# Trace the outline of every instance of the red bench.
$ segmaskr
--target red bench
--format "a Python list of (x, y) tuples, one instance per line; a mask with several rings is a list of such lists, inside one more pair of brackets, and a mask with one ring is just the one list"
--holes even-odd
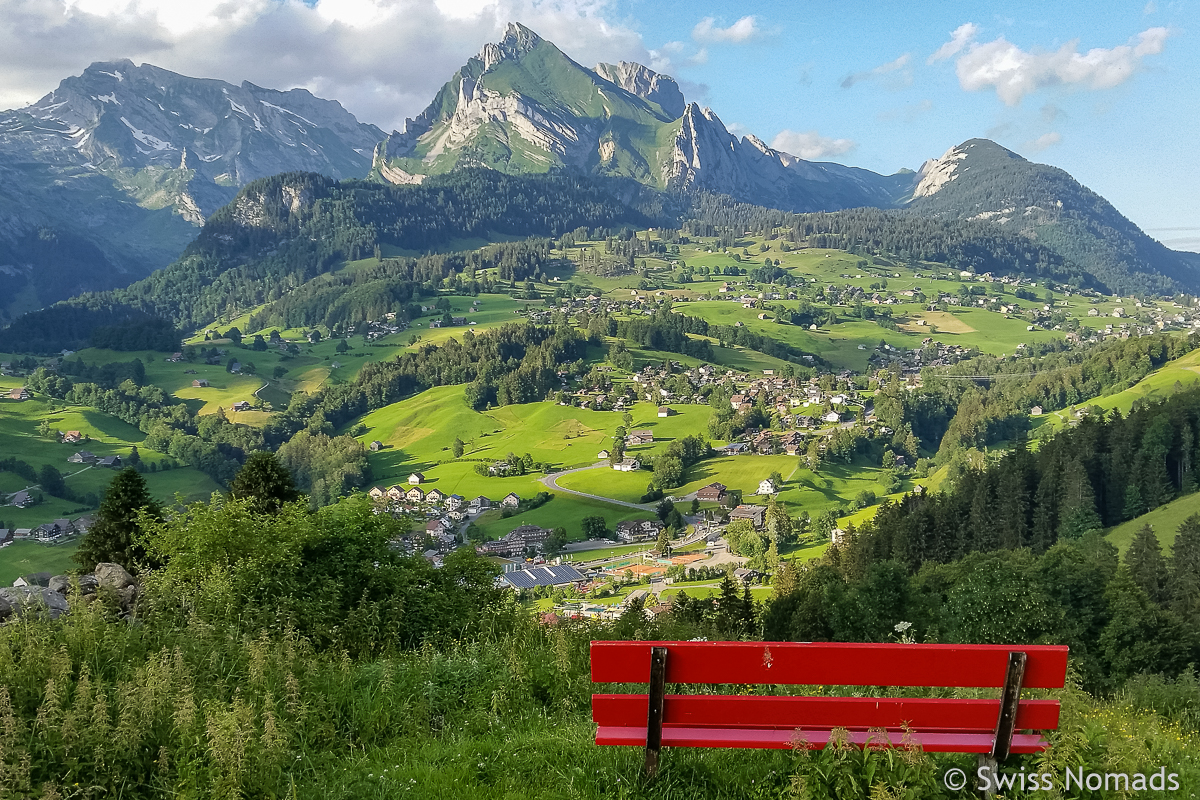
[[(646, 774), (654, 774), (661, 746), (789, 749), (798, 746), (820, 749), (828, 743), (834, 729), (847, 729), (850, 741), (860, 746), (897, 746), (911, 741), (932, 752), (978, 753), (1001, 762), (1010, 754), (1042, 751), (1049, 745), (1038, 732), (1057, 729), (1060, 709), (1058, 700), (1020, 700), (1021, 688), (1062, 688), (1065, 682), (1068, 647), (1059, 646), (729, 642), (677, 642), (601, 641), (591, 642), (591, 676), (594, 683), (649, 683), (648, 694), (596, 694), (592, 699), (597, 745), (646, 746)], [(1000, 699), (883, 698), (664, 694), (666, 684), (758, 684), (781, 685), (999, 688)]]

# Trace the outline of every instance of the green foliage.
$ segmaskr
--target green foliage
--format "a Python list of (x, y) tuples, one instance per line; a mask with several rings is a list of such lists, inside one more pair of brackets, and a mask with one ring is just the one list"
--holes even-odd
[(370, 466), (361, 442), (348, 435), (331, 437), (325, 433), (302, 430), (281, 446), (278, 452), (278, 462), (290, 472), (298, 488), (309, 495), (314, 505), (326, 505), (365, 485), (370, 480)]
[(296, 501), (299, 496), (294, 484), (292, 476), (273, 453), (261, 451), (250, 455), (231, 483), (230, 492), (232, 498), (251, 501), (259, 510), (266, 512), (276, 512), (284, 505)]

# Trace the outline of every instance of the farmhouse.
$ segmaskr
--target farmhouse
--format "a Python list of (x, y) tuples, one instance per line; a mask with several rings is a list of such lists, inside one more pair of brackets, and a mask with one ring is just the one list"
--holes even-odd
[(510, 491), (500, 502), (500, 506), (503, 508), (518, 508), (520, 504), (520, 497), (516, 494)]
[(730, 520), (736, 520), (743, 519), (751, 522), (755, 528), (761, 528), (765, 522), (765, 515), (766, 507), (757, 505), (738, 505), (730, 514)]
[(70, 456), (67, 460), (70, 463), (83, 464), (89, 464), (97, 462), (97, 457), (92, 453), (88, 451), (79, 451)]
[(611, 466), (614, 470), (628, 472), (636, 471), (641, 469), (641, 463), (639, 459), (635, 458), (626, 458)]
[(114, 455), (114, 456), (101, 457), (97, 463), (100, 466), (114, 469), (118, 469), (122, 467), (121, 457)]
[(718, 482), (714, 482), (699, 489), (696, 494), (696, 498), (702, 502), (716, 502), (723, 505), (728, 498), (727, 491), (727, 487), (723, 484)]
[(628, 433), (627, 441), (630, 446), (649, 444), (653, 442), (654, 438), (652, 431), (648, 430), (639, 430)]
[(383, 449), (383, 444), (380, 440), (375, 440), (370, 443), (369, 447), (372, 452), (377, 452)]
[(25, 508), (32, 504), (32, 499), (30, 495), (27, 491), (20, 491), (11, 496), (9, 500), (10, 504), (19, 508)]
[(238, 401), (231, 405), (231, 410), (235, 412), (243, 412), (252, 410), (252, 406), (250, 402), (246, 401)]
[(663, 406), (658, 408), (657, 415), (659, 418), (663, 418), (671, 416), (675, 413), (674, 410), (667, 406)]
[(762, 495), (771, 495), (776, 494), (779, 490), (772, 479), (768, 478), (761, 481), (758, 487), (757, 494)]
[(415, 472), (408, 475), (408, 483), (411, 485), (418, 485), (424, 482), (426, 479), (423, 473)]
[(30, 395), (26, 388), (22, 387), (18, 387), (11, 390), (8, 394), (8, 398), (14, 400), (23, 401), (29, 399)]
[(665, 525), (657, 519), (646, 519), (644, 520), (629, 520), (618, 523), (616, 527), (616, 533), (619, 540), (625, 542), (643, 541), (656, 539)]
[(77, 431), (68, 431), (62, 435), (62, 442), (69, 444), (77, 443), (83, 441), (83, 436), (81, 432), (76, 430)]
[(192, 383), (192, 388), (204, 388), (210, 385), (208, 380), (204, 379), (195, 379)]

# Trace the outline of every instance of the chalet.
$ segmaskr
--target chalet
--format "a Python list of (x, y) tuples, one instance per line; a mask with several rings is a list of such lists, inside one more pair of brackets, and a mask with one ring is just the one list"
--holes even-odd
[(616, 471), (632, 472), (641, 469), (641, 463), (639, 459), (635, 458), (626, 458), (611, 466)]
[(33, 503), (33, 499), (27, 491), (20, 491), (11, 496), (9, 499), (10, 504), (19, 508), (23, 508), (27, 507)]
[(657, 415), (660, 418), (664, 418), (672, 416), (675, 413), (674, 410), (667, 406), (663, 406), (658, 408)]
[(208, 380), (204, 379), (195, 379), (192, 383), (192, 388), (206, 388), (210, 385)]
[(30, 395), (25, 387), (19, 387), (11, 390), (8, 394), (8, 398), (14, 400), (23, 401), (29, 399)]
[(411, 487), (405, 492), (404, 497), (407, 502), (412, 503), (420, 503), (425, 500), (425, 496), (422, 490), (418, 487)]
[(83, 434), (79, 431), (75, 430), (76, 431), (68, 431), (63, 434), (61, 441), (67, 444), (72, 444), (81, 442), (84, 438)]
[(88, 451), (79, 451), (68, 457), (67, 461), (70, 463), (81, 464), (89, 464), (96, 463), (97, 457), (92, 453)]
[(516, 494), (510, 491), (500, 502), (500, 506), (503, 508), (518, 508), (520, 504), (520, 497)]
[(97, 463), (100, 466), (114, 469), (118, 469), (122, 467), (121, 457), (114, 455), (100, 458)]
[(762, 495), (775, 495), (779, 490), (772, 479), (768, 478), (761, 481), (758, 487), (757, 494)]
[(401, 485), (393, 485), (387, 489), (387, 495), (390, 500), (401, 501), (406, 498), (406, 490)]
[(375, 440), (370, 443), (369, 447), (372, 452), (377, 452), (383, 449), (384, 446), (382, 442), (378, 440)]
[(411, 485), (418, 485), (425, 481), (426, 479), (423, 473), (417, 472), (413, 472), (408, 477), (408, 483)]
[(639, 430), (628, 433), (627, 441), (630, 446), (649, 444), (653, 442), (654, 438), (652, 431), (648, 430)]
[(616, 527), (616, 533), (619, 540), (625, 542), (643, 541), (656, 539), (665, 526), (659, 519), (646, 519), (644, 520), (629, 520), (618, 523)]
[(239, 401), (231, 405), (231, 410), (235, 412), (243, 412), (252, 410), (252, 406), (250, 402), (246, 401)]
[(714, 482), (699, 489), (696, 494), (696, 499), (702, 502), (715, 502), (724, 505), (728, 498), (727, 487), (723, 484), (718, 482)]
[(446, 499), (446, 495), (435, 488), (427, 493), (425, 497), (426, 502), (433, 504), (439, 504)]
[(387, 493), (380, 487), (376, 486), (371, 488), (368, 493), (371, 498), (376, 502), (383, 500)]
[(765, 515), (766, 507), (757, 505), (738, 505), (730, 514), (730, 519), (733, 520), (745, 519), (750, 521), (755, 528), (761, 528), (765, 522)]

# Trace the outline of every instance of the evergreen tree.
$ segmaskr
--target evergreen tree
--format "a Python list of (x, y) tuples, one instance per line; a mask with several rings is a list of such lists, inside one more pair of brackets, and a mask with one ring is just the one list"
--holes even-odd
[(113, 478), (102, 500), (95, 522), (82, 539), (74, 557), (85, 571), (93, 571), (98, 563), (107, 562), (117, 563), (132, 572), (145, 557), (145, 551), (137, 541), (140, 531), (138, 520), (139, 512), (144, 511), (156, 518), (161, 516), (161, 510), (150, 494), (142, 476), (132, 468), (126, 468)]
[(1059, 537), (1078, 539), (1086, 532), (1103, 528), (1102, 523), (1096, 509), (1094, 494), (1090, 480), (1081, 459), (1077, 457), (1068, 462), (1062, 477), (1063, 491), (1060, 510)]
[(1167, 563), (1162, 554), (1159, 541), (1148, 524), (1142, 526), (1136, 533), (1125, 557), (1125, 562), (1131, 577), (1151, 601), (1160, 605), (1165, 605), (1168, 598), (1167, 589)]
[(1170, 560), (1169, 585), (1172, 608), (1185, 620), (1200, 620), (1200, 515), (1191, 515), (1180, 526), (1172, 550), (1172, 556)]
[(1124, 499), (1124, 503), (1122, 511), (1124, 519), (1134, 519), (1147, 512), (1146, 505), (1139, 488), (1136, 484), (1129, 484), (1125, 492)]
[(283, 504), (293, 502), (298, 499), (299, 495), (289, 470), (281, 464), (276, 455), (268, 451), (258, 451), (250, 455), (245, 464), (238, 472), (231, 484), (230, 495), (237, 499), (253, 499), (257, 508), (263, 512), (276, 513)]

